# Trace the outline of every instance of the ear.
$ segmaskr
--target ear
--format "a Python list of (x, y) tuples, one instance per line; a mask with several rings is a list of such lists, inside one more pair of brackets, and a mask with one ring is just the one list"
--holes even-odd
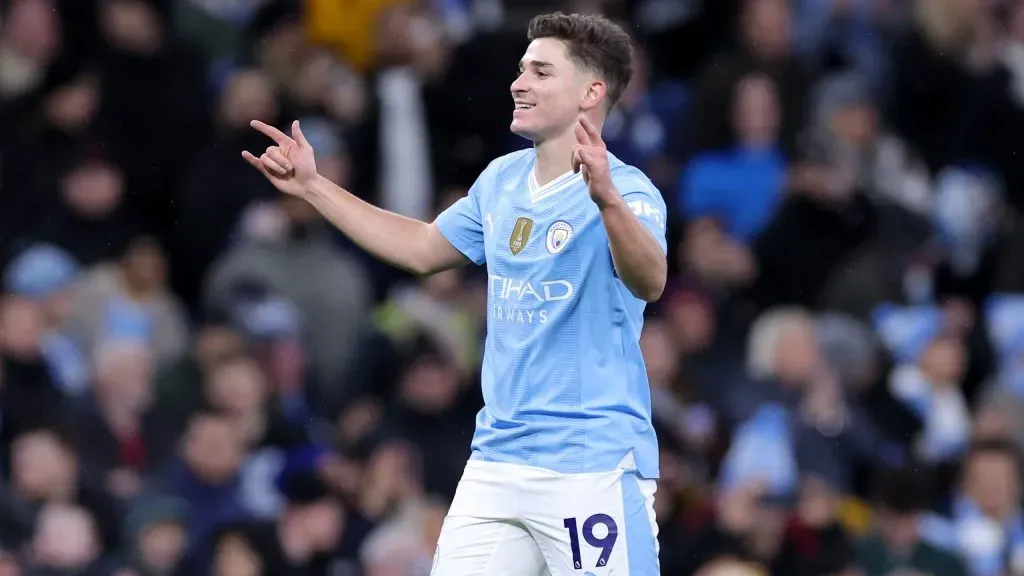
[(607, 91), (607, 85), (601, 80), (595, 79), (590, 81), (585, 85), (581, 108), (584, 112), (588, 111), (598, 106), (604, 101)]

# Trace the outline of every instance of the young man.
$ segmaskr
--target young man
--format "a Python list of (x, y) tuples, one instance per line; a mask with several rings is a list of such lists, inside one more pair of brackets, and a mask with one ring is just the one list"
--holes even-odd
[(312, 152), (296, 122), (290, 137), (258, 121), (252, 125), (276, 142), (260, 157), (242, 155), (282, 191), (306, 199), (341, 230), (376, 257), (417, 274), (427, 274), (469, 262), (489, 267), (489, 312), (482, 378), (485, 407), (480, 411), (470, 459), (444, 525), (432, 571), (435, 576), (652, 575), (659, 574), (653, 504), (659, 453), (651, 419), (649, 386), (639, 344), (645, 303), (658, 299), (666, 281), (665, 205), (659, 192), (641, 172), (607, 153), (598, 129), (632, 77), (632, 42), (623, 30), (602, 17), (556, 14), (537, 16), (529, 26), (530, 43), (511, 89), (515, 107), (510, 130), (534, 141), (534, 147), (493, 160), (465, 197), (428, 225), (368, 205), (317, 175)]

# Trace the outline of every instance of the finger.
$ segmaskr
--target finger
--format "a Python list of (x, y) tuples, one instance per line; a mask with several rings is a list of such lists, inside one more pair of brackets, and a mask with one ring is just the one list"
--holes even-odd
[(292, 137), (300, 146), (308, 148), (310, 146), (308, 141), (301, 130), (299, 121), (295, 120), (292, 124)]
[(287, 171), (293, 170), (291, 164), (280, 148), (276, 146), (267, 147), (266, 153), (269, 158), (275, 162), (282, 168)]
[(590, 178), (590, 174), (588, 166), (582, 165), (580, 170), (584, 182), (589, 184)]
[(256, 157), (248, 151), (242, 151), (242, 157), (252, 166), (258, 170), (266, 176), (267, 172), (260, 159)]
[(591, 158), (591, 153), (590, 155), (591, 148), (588, 146), (578, 146), (578, 153), (580, 158), (583, 163), (589, 162)]
[(603, 141), (600, 132), (597, 128), (586, 115), (580, 115), (580, 123), (588, 136), (591, 145), (603, 145)]
[(283, 146), (292, 142), (291, 138), (276, 128), (258, 120), (254, 120), (250, 122), (250, 126), (275, 141), (279, 145)]
[(266, 154), (261, 156), (260, 160), (265, 169), (270, 173), (276, 176), (283, 177), (287, 176), (290, 173), (282, 167), (282, 166), (272, 159)]
[(592, 165), (596, 167), (601, 166), (607, 163), (607, 149), (602, 146), (590, 146), (584, 148), (581, 152), (584, 163)]
[(282, 177), (287, 176), (289, 172), (266, 154), (264, 154), (260, 157), (260, 161), (264, 168), (271, 174)]
[(582, 145), (590, 145), (590, 138), (582, 124), (583, 123), (578, 123), (575, 127), (575, 133), (578, 143)]
[(572, 166), (574, 172), (579, 172), (583, 162), (579, 147), (578, 146), (573, 149), (572, 156)]
[(259, 159), (249, 152), (245, 150), (241, 151), (241, 156), (251, 165), (255, 167), (259, 167)]

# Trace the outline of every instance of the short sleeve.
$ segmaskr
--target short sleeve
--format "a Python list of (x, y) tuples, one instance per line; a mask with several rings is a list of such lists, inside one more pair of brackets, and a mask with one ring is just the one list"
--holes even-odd
[(667, 253), (667, 211), (666, 204), (659, 190), (639, 171), (625, 170), (613, 175), (613, 182), (627, 204), (640, 221), (658, 241), (663, 251)]
[(470, 189), (468, 194), (454, 203), (436, 218), (435, 224), (446, 239), (450, 244), (475, 264), (482, 265), (485, 261), (485, 253), (483, 227), (480, 206), (480, 196), (487, 180), (487, 174), (490, 170), (485, 170)]

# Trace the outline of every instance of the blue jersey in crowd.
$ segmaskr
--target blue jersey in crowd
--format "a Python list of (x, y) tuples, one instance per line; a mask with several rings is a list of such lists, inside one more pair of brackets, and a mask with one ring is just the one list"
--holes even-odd
[[(615, 272), (602, 218), (580, 174), (570, 172), (540, 187), (534, 177), (535, 151), (529, 148), (496, 159), (481, 174), (467, 195), (439, 216), (436, 224), (451, 244), (477, 265), (487, 263), (488, 281), (487, 335), (481, 376), (485, 405), (478, 415), (472, 457), (492, 461), (528, 465), (565, 473), (613, 471), (624, 460), (634, 462), (641, 477), (658, 477), (658, 448), (651, 415), (649, 384), (639, 344), (645, 302), (633, 296)], [(633, 211), (665, 250), (666, 207), (660, 193), (643, 173), (608, 154), (613, 183)]]

